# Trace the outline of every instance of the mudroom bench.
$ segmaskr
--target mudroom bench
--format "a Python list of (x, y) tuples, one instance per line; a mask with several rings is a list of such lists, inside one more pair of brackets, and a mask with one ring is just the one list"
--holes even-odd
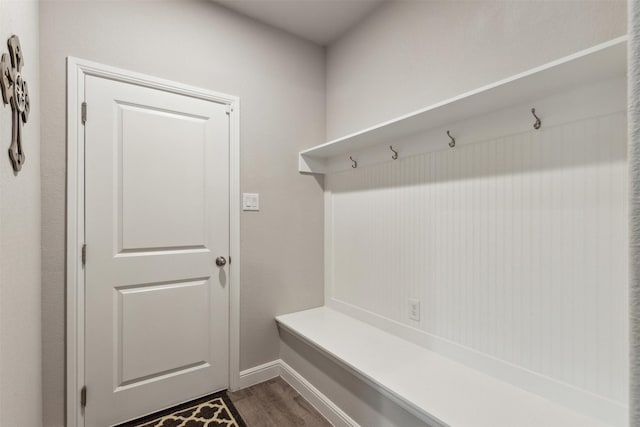
[[(547, 426), (580, 427), (605, 426), (596, 420), (574, 412), (558, 404), (499, 380), (366, 323), (327, 307), (321, 307), (276, 317), (279, 326), (323, 353), (430, 426), (477, 427), (538, 427)], [(333, 402), (339, 407), (341, 402)]]

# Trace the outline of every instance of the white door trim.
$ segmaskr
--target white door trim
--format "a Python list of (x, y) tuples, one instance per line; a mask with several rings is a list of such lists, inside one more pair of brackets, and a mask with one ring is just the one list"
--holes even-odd
[[(68, 56), (67, 61), (67, 144), (66, 283), (66, 426), (71, 427), (84, 427), (84, 415), (80, 403), (80, 392), (84, 382), (84, 272), (81, 260), (81, 251), (85, 239), (84, 196), (84, 128), (81, 117), (81, 105), (85, 98), (85, 77), (90, 75), (216, 102), (228, 105), (230, 113), (229, 177), (230, 213), (230, 250), (229, 281), (230, 285), (229, 302), (229, 387), (233, 390), (238, 388), (240, 380), (239, 363), (240, 243), (240, 208), (239, 97), (215, 92), (100, 64)], [(87, 397), (90, 402), (90, 390)], [(87, 117), (90, 121), (90, 110)]]

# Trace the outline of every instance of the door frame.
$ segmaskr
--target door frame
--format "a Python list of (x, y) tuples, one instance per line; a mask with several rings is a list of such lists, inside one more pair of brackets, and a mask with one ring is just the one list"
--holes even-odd
[[(216, 92), (72, 57), (67, 57), (67, 92), (66, 105), (67, 109), (66, 234), (66, 426), (71, 427), (84, 427), (84, 412), (81, 407), (80, 394), (85, 381), (85, 353), (84, 326), (85, 277), (82, 262), (82, 249), (85, 239), (85, 227), (84, 172), (85, 168), (84, 129), (81, 106), (85, 98), (85, 77), (94, 76), (215, 102), (225, 104), (230, 117), (229, 128), (229, 202), (230, 216), (229, 251), (229, 388), (234, 391), (239, 387), (240, 375), (239, 367), (240, 279), (240, 158), (239, 97)], [(88, 400), (92, 399), (88, 390)], [(90, 121), (90, 108), (87, 115)]]

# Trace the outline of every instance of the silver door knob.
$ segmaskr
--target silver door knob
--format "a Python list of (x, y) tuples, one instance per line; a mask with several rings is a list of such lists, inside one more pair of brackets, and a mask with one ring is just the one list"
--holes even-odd
[(216, 258), (216, 265), (220, 267), (225, 266), (227, 262), (225, 258), (221, 256)]

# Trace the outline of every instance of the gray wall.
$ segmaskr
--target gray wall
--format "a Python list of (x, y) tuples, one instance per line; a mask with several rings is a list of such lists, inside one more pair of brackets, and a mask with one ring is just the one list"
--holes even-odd
[(542, 64), (626, 33), (626, 3), (622, 0), (596, 1), (515, 1), (507, 0), (485, 1), (393, 1), (382, 6), (345, 36), (329, 47), (327, 53), (327, 138), (332, 139), (396, 117)]
[(640, 58), (637, 53), (640, 49), (640, 2), (634, 0), (629, 3), (629, 31), (630, 41), (628, 49), (629, 55), (628, 79), (629, 83), (629, 165), (630, 197), (629, 201), (630, 211), (630, 344), (631, 353), (630, 362), (631, 366), (630, 379), (630, 427), (640, 427)]
[(241, 219), (241, 370), (278, 358), (279, 343), (273, 315), (323, 305), (323, 216), (322, 183), (311, 177), (297, 174), (297, 151), (324, 141), (324, 52), (322, 48), (223, 9), (209, 1), (177, 1), (46, 1), (41, 4), (42, 143), (43, 289), (43, 349), (44, 417), (46, 426), (62, 426), (64, 417), (64, 339), (65, 161), (65, 57), (70, 55), (213, 90), (241, 96), (241, 191), (261, 193), (261, 211), (243, 213)]
[(31, 1), (0, 0), (0, 52), (8, 53), (6, 40), (14, 34), (19, 36), (25, 59), (23, 75), (28, 84), (31, 108), (28, 122), (23, 130), (23, 141), (26, 159), (21, 172), (15, 177), (7, 153), (11, 140), (12, 115), (10, 106), (0, 102), (0, 427), (41, 426), (41, 337), (40, 214), (40, 112), (38, 38), (38, 2)]

